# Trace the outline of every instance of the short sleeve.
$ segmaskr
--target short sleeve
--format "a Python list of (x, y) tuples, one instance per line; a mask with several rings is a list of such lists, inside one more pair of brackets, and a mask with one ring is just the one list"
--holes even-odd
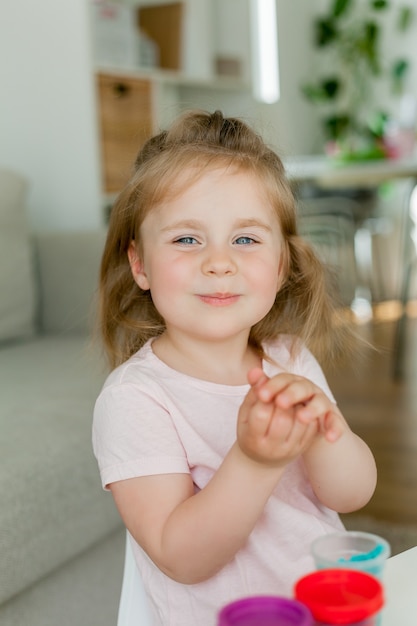
[(335, 400), (322, 369), (317, 360), (309, 350), (304, 346), (297, 356), (296, 363), (296, 373), (297, 373), (312, 381), (316, 385), (321, 388), (331, 401), (336, 404)]
[(93, 448), (98, 464), (103, 488), (107, 489), (110, 483), (140, 476), (173, 473), (190, 473), (185, 451), (178, 436), (175, 426), (163, 402), (152, 393), (152, 389), (146, 390), (132, 383), (119, 383), (104, 388), (96, 401), (93, 419)]

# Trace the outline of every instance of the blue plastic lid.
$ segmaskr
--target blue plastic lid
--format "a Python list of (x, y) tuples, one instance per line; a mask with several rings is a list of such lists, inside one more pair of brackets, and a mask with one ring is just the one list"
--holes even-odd
[(218, 626), (313, 626), (313, 618), (309, 609), (299, 601), (275, 596), (252, 596), (231, 603), (225, 606), (220, 612), (218, 616)]

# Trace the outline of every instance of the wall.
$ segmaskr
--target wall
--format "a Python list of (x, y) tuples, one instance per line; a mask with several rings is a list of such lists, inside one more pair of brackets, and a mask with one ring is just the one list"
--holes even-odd
[[(300, 77), (307, 74), (310, 55), (310, 23), (314, 8), (311, 3), (307, 3), (303, 0), (277, 0), (277, 21), (279, 44), (279, 61), (281, 96), (279, 102), (272, 104), (264, 104), (254, 101), (250, 94), (228, 94), (217, 91), (200, 93), (199, 96), (187, 94), (187, 101), (198, 106), (205, 106), (210, 109), (221, 108), (225, 114), (242, 116), (259, 130), (271, 146), (284, 156), (293, 154), (310, 153), (318, 149), (317, 131), (313, 122), (314, 112), (301, 96), (300, 87)], [(250, 44), (249, 3), (242, 0), (217, 0), (217, 14), (221, 19), (215, 30), (216, 39), (215, 44), (216, 51), (225, 54), (240, 55), (243, 61), (243, 78), (249, 79), (251, 57)], [(241, 20), (239, 27), (235, 26)]]
[(86, 2), (82, 0), (2, 0), (0, 12), (0, 68), (1, 84), (0, 141), (0, 166), (16, 169), (28, 177), (31, 184), (29, 202), (30, 220), (34, 229), (41, 230), (87, 229), (97, 227), (101, 222), (94, 94), (91, 77), (90, 44)]
[[(311, 34), (310, 23), (314, 7), (302, 0), (277, 0), (277, 16), (279, 43), (279, 55), (281, 94), (279, 102), (272, 104), (262, 104), (255, 101), (250, 93), (241, 93), (203, 89), (198, 92), (194, 89), (182, 89), (181, 101), (188, 107), (196, 106), (212, 110), (219, 108), (227, 115), (241, 116), (258, 129), (268, 142), (284, 156), (292, 154), (307, 153), (320, 149), (321, 145), (317, 138), (317, 127), (314, 123), (315, 110), (303, 100), (300, 89), (300, 77), (307, 74), (310, 55), (310, 44)], [(250, 45), (249, 0), (210, 0), (216, 6), (213, 49), (218, 53), (235, 56), (242, 58), (243, 78), (249, 80), (251, 58)]]
[(314, 112), (302, 97), (300, 90), (301, 77), (306, 76), (311, 50), (311, 19), (314, 12), (314, 2), (305, 2), (305, 0), (277, 0), (277, 12), (279, 47), (279, 61), (281, 92), (281, 97), (278, 103), (270, 105), (258, 104), (256, 108), (256, 116), (260, 121), (265, 135), (276, 149), (283, 155), (308, 154), (319, 151), (318, 131), (314, 119)]

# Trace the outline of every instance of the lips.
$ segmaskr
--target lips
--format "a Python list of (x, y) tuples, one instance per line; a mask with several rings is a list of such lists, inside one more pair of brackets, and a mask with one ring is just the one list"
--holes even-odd
[(238, 301), (240, 296), (235, 294), (225, 293), (213, 293), (215, 294), (198, 295), (201, 301), (212, 306), (219, 307), (223, 307), (231, 305)]

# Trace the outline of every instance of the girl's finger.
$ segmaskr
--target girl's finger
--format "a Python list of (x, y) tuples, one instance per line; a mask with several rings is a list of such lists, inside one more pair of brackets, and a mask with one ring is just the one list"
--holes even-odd
[(337, 413), (333, 412), (329, 412), (325, 417), (323, 421), (323, 425), (324, 435), (327, 441), (331, 442), (331, 443), (336, 441), (343, 435), (344, 431), (344, 426)]
[[(268, 377), (266, 376), (261, 368), (255, 368), (251, 370), (247, 374), (248, 381), (251, 386), (242, 403), (241, 409), (245, 414), (252, 409), (252, 408), (259, 400), (257, 390), (258, 386), (263, 384), (263, 382), (267, 381)], [(246, 414), (246, 418), (249, 416)]]
[(256, 386), (254, 385), (262, 384), (267, 381), (269, 380), (265, 373), (264, 372), (261, 368), (254, 368), (249, 371), (247, 375), (248, 381), (251, 386)]
[(258, 388), (259, 398), (265, 402), (269, 402), (276, 397), (275, 396), (283, 391), (290, 383), (294, 381), (296, 377), (292, 374), (288, 374), (282, 373), (270, 378), (265, 375), (265, 380), (264, 378)]
[(273, 413), (273, 405), (260, 402), (255, 402), (248, 413), (247, 418), (244, 424), (244, 430), (241, 429), (242, 436), (249, 439), (256, 439), (263, 438), (267, 435), (271, 418)]
[(297, 419), (304, 423), (307, 423), (315, 419), (319, 419), (331, 410), (331, 404), (328, 398), (323, 394), (319, 394), (300, 404), (295, 407), (296, 415)]
[(308, 446), (320, 431), (320, 423), (316, 420), (311, 422), (307, 424), (303, 424), (296, 420), (296, 423), (301, 426), (301, 430), (299, 436), (299, 443), (300, 447), (303, 451), (307, 449)]
[(276, 395), (274, 400), (277, 406), (285, 409), (297, 405), (310, 402), (316, 395), (322, 395), (325, 397), (322, 391), (314, 385), (311, 381), (301, 378), (293, 380), (288, 384), (278, 393)]
[(276, 449), (279, 449), (282, 456), (289, 459), (294, 458), (305, 451), (309, 446), (317, 434), (318, 430), (318, 421), (306, 425), (300, 422), (291, 415), (291, 412), (275, 410), (269, 426), (267, 437), (271, 445), (274, 444)]
[(294, 425), (294, 417), (287, 411), (283, 411), (274, 407), (269, 424), (267, 435), (271, 440), (284, 443), (289, 438)]

